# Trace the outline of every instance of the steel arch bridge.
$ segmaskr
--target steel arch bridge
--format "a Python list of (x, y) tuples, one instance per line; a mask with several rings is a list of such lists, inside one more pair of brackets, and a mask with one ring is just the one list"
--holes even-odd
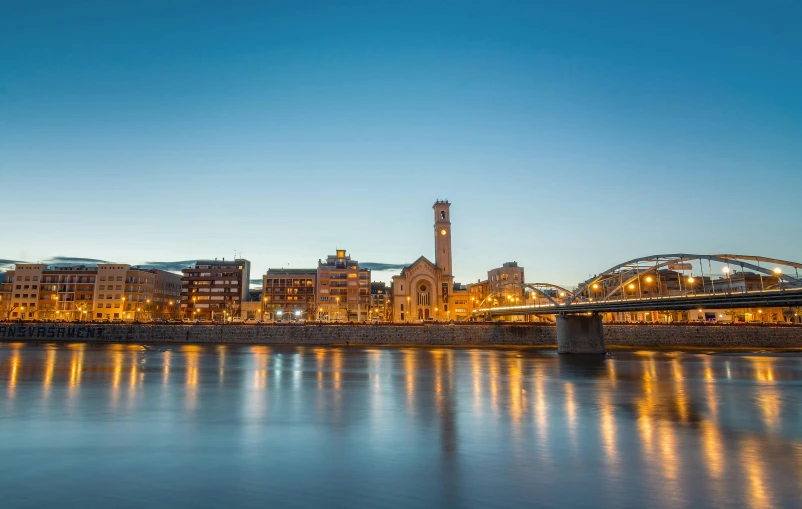
[(552, 283), (528, 283), (510, 282), (501, 285), (490, 292), (480, 301), (476, 303), (471, 315), (467, 319), (486, 314), (495, 309), (540, 304), (555, 306), (560, 305), (567, 298), (573, 297), (574, 293), (568, 289)]
[(799, 275), (802, 263), (752, 255), (679, 253), (654, 255), (636, 258), (614, 266), (580, 284), (575, 291), (544, 283), (528, 285), (542, 299), (514, 305), (508, 301), (498, 305), (495, 297), (490, 301), (490, 295), (482, 301), (476, 313), (488, 313), (493, 315), (514, 314), (542, 314), (673, 309), (690, 309), (707, 306), (789, 306), (802, 305), (802, 280)]

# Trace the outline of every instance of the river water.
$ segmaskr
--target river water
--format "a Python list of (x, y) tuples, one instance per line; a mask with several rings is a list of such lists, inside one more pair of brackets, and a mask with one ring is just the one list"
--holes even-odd
[(450, 507), (481, 508), (500, 507), (733, 508), (802, 507), (802, 357), (786, 354), (739, 355), (690, 353), (616, 352), (603, 358), (562, 357), (549, 350), (488, 348), (320, 348), (312, 347), (42, 344), (0, 343), (0, 507), (32, 507), (257, 507), (338, 508), (389, 507), (421, 508)]

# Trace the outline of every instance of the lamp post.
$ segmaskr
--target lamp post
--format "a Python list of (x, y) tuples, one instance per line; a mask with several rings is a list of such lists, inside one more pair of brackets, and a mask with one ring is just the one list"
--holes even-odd
[(339, 323), (340, 319), (340, 297), (338, 296), (336, 297), (337, 309), (337, 320)]
[(409, 318), (411, 313), (410, 305), (411, 299), (410, 295), (406, 297), (407, 303), (407, 309), (406, 316), (407, 320), (405, 321), (409, 322)]
[(732, 289), (730, 273), (730, 267), (726, 266), (722, 268), (722, 272), (727, 276), (728, 282), (729, 293), (732, 293)]
[(779, 267), (775, 267), (772, 272), (776, 275), (777, 279), (778, 289), (781, 290), (783, 289), (782, 284), (781, 277), (782, 271)]

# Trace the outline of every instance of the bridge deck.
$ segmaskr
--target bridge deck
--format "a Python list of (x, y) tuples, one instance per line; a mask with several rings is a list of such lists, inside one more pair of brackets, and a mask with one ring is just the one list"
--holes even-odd
[(592, 312), (599, 313), (614, 312), (687, 310), (703, 308), (713, 309), (802, 306), (802, 287), (775, 291), (760, 291), (740, 293), (723, 293), (699, 295), (625, 299), (599, 302), (578, 302), (568, 305), (532, 305), (510, 306), (479, 309), (477, 313), (489, 313), (493, 315), (530, 314), (575, 314)]

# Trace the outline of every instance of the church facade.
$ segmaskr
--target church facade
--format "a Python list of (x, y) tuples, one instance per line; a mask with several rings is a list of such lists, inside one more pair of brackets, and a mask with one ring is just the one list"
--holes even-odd
[(392, 278), (393, 319), (398, 322), (414, 322), (422, 320), (440, 320), (445, 321), (457, 318), (454, 308), (454, 279), (452, 271), (451, 227), (450, 214), (450, 202), (438, 200), (433, 206), (434, 214), (434, 229), (435, 251), (434, 262), (422, 255), (415, 262), (403, 268), (401, 274)]

